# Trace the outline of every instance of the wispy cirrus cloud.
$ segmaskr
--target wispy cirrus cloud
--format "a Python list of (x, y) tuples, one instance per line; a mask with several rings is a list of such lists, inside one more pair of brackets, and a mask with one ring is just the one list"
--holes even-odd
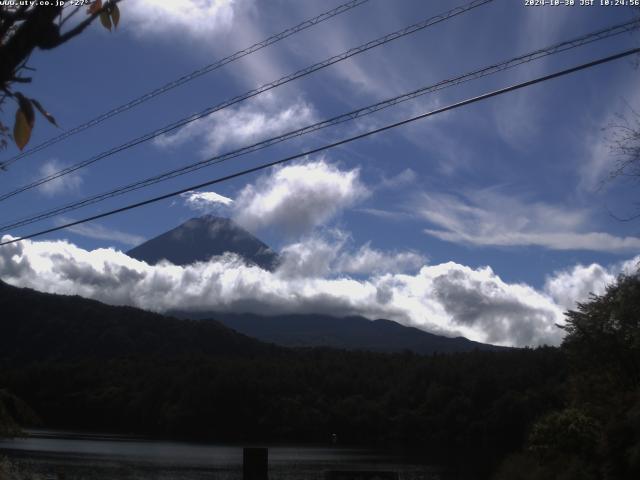
[(280, 95), (266, 93), (257, 98), (241, 106), (224, 109), (194, 122), (171, 134), (167, 134), (157, 138), (154, 142), (156, 146), (163, 148), (177, 147), (187, 142), (197, 142), (203, 154), (208, 155), (252, 144), (305, 126), (314, 122), (316, 118), (315, 110), (311, 104), (301, 99), (287, 99)]
[(384, 177), (380, 182), (376, 188), (389, 189), (395, 189), (407, 186), (413, 184), (417, 180), (418, 176), (414, 170), (410, 168), (406, 168), (397, 174), (389, 177)]
[[(55, 196), (55, 195), (77, 191), (83, 183), (83, 179), (80, 172), (75, 172), (53, 179), (44, 183), (37, 187), (39, 192), (47, 196)], [(58, 159), (51, 159), (46, 162), (40, 167), (39, 172), (38, 179), (44, 178), (54, 175), (65, 167)]]
[[(106, 227), (97, 223), (85, 223), (68, 227), (67, 230), (77, 235), (89, 238), (101, 240), (105, 240), (119, 244), (129, 246), (134, 246), (142, 243), (145, 239), (141, 236)], [(58, 224), (72, 223), (73, 219), (65, 217), (62, 217), (58, 219)]]
[(621, 237), (609, 233), (590, 230), (590, 216), (588, 210), (574, 209), (542, 202), (528, 202), (516, 196), (509, 196), (490, 190), (482, 190), (462, 196), (439, 193), (424, 194), (416, 204), (417, 213), (434, 226), (424, 230), (427, 234), (448, 242), (478, 246), (538, 246), (553, 250), (585, 250), (605, 252), (633, 252), (640, 249), (640, 238), (627, 236)]
[(162, 36), (171, 33), (187, 34), (199, 38), (227, 32), (232, 26), (238, 10), (251, 1), (244, 0), (131, 0), (126, 3), (127, 26), (134, 34)]

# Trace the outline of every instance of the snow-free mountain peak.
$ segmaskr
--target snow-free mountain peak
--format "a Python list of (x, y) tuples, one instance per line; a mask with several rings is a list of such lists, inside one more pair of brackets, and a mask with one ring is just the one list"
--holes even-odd
[(127, 254), (133, 258), (144, 261), (150, 264), (156, 264), (164, 259), (176, 265), (186, 265), (201, 261), (206, 261), (213, 257), (229, 252), (237, 254), (250, 264), (254, 264), (266, 269), (272, 270), (278, 263), (278, 255), (270, 247), (228, 218), (207, 215), (200, 217), (193, 218), (173, 229), (157, 236), (130, 250)]

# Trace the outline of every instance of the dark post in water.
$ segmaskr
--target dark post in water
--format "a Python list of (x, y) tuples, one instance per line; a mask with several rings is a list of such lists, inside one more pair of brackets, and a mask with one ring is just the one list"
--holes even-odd
[(243, 480), (268, 480), (268, 448), (243, 448)]

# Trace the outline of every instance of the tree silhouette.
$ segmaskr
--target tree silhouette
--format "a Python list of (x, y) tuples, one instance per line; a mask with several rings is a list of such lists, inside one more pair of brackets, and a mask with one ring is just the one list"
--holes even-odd
[(640, 272), (628, 275), (622, 275), (599, 296), (593, 295), (589, 301), (579, 304), (576, 310), (567, 312), (566, 336), (561, 349), (568, 358), (569, 376), (565, 385), (566, 391), (565, 408), (542, 416), (530, 428), (527, 449), (505, 461), (494, 478), (514, 480), (573, 479), (630, 480), (640, 478)]
[(640, 387), (640, 276), (636, 275), (620, 276), (615, 284), (608, 286), (605, 293), (600, 296), (592, 296), (589, 302), (578, 304), (577, 310), (567, 312), (567, 324), (563, 327), (567, 333), (563, 345), (576, 371), (604, 377), (617, 389), (632, 389)]
[[(632, 105), (628, 105), (628, 112), (616, 114), (617, 120), (606, 128), (609, 133), (609, 141), (612, 153), (616, 158), (615, 164), (609, 173), (609, 179), (610, 181), (620, 178), (640, 179), (640, 113)], [(618, 218), (621, 220), (627, 221), (639, 218), (640, 213), (636, 213), (626, 217)], [(640, 17), (640, 6), (633, 6), (631, 8), (635, 15)], [(636, 68), (640, 68), (640, 58), (636, 62)]]
[[(0, 5), (0, 112), (8, 99), (15, 101), (17, 107), (12, 136), (9, 127), (0, 120), (0, 148), (7, 148), (7, 139), (12, 137), (19, 149), (23, 149), (28, 142), (35, 123), (35, 110), (39, 111), (49, 122), (56, 124), (54, 117), (35, 99), (28, 98), (14, 88), (17, 85), (31, 82), (31, 77), (24, 74), (33, 70), (28, 65), (29, 57), (35, 49), (50, 50), (58, 47), (79, 35), (95, 20), (99, 18), (102, 25), (109, 30), (118, 26), (120, 15), (118, 4), (121, 0), (107, 0), (104, 4), (101, 0), (85, 1), (76, 0), (64, 2), (50, 1), (47, 6), (34, 2), (16, 2), (16, 5)], [(87, 18), (79, 22), (72, 28), (65, 28), (68, 21), (81, 11), (86, 3)]]

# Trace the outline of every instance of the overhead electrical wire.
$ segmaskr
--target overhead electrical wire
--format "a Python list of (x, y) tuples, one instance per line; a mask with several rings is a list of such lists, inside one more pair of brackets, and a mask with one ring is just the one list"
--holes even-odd
[(0, 162), (0, 166), (5, 168), (17, 161), (44, 149), (74, 135), (97, 125), (108, 119), (131, 109), (149, 100), (165, 93), (186, 83), (269, 46), (300, 32), (359, 6), (370, 0), (351, 0), (347, 2), (267, 38), (246, 48), (191, 72), (163, 85), (128, 102), (99, 115), (92, 119), (45, 141), (3, 162)]
[(286, 163), (296, 159), (317, 153), (392, 129), (429, 117), (514, 91), (593, 67), (632, 55), (640, 53), (640, 48), (633, 48), (619, 53), (530, 80), (496, 90), (477, 96), (400, 121), (393, 123), (332, 143), (274, 161), (266, 163), (228, 175), (220, 177), (185, 188), (95, 215), (54, 227), (42, 230), (20, 237), (1, 242), (0, 246), (11, 244), (21, 241), (68, 228), (74, 226), (134, 209), (183, 194), (188, 192), (240, 177)]
[(495, 0), (474, 0), (469, 3), (452, 9), (366, 43), (285, 76), (221, 103), (207, 108), (200, 112), (143, 135), (118, 146), (105, 151), (90, 158), (11, 191), (0, 195), (1, 202), (18, 194), (76, 171), (100, 160), (170, 132), (223, 109), (295, 80), (369, 50), (424, 29), (491, 2)]
[(284, 141), (365, 116), (426, 94), (464, 83), (509, 69), (532, 61), (608, 38), (640, 28), (640, 19), (615, 25), (546, 47), (461, 75), (434, 84), (346, 113), (228, 152), (137, 181), (81, 200), (32, 215), (5, 225), (0, 226), (0, 232), (24, 226), (112, 198), (213, 165), (254, 152)]

